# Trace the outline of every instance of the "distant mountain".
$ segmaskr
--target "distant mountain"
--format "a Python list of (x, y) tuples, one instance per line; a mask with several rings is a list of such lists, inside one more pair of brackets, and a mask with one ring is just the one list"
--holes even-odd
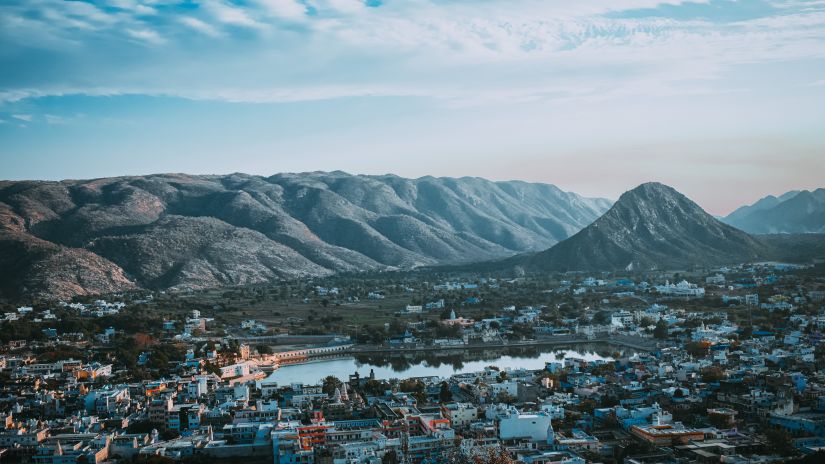
[(516, 264), (532, 269), (559, 271), (591, 271), (677, 269), (744, 262), (771, 256), (771, 247), (742, 231), (718, 221), (689, 199), (672, 188), (658, 183), (645, 183), (623, 194), (615, 204), (601, 217), (578, 233), (543, 252), (506, 260), (508, 265)]
[(768, 196), (751, 205), (741, 207), (726, 217), (722, 221), (753, 234), (772, 234), (825, 233), (825, 189), (821, 188), (813, 191), (792, 191), (778, 197)]
[(223, 176), (157, 175), (60, 182), (0, 181), (0, 292), (5, 295), (31, 295), (53, 297), (114, 292), (134, 288), (195, 288), (265, 282), (299, 276), (319, 276), (341, 271), (356, 271), (478, 261), (544, 249), (566, 238), (588, 225), (610, 207), (609, 200), (585, 198), (550, 185), (521, 182), (494, 182), (477, 178), (433, 178), (407, 179), (395, 176), (359, 176), (338, 172), (319, 172), (265, 177), (237, 174)]
[(730, 223), (732, 221), (740, 220), (758, 211), (769, 209), (788, 199), (792, 198), (800, 192), (799, 190), (793, 190), (779, 196), (767, 195), (756, 202), (750, 205), (741, 206), (727, 216), (724, 216), (720, 218), (723, 222)]

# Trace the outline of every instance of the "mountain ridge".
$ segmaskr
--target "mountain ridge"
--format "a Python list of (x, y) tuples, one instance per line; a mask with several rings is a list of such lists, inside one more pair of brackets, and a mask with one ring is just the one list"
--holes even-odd
[(743, 206), (721, 220), (722, 221), (753, 234), (783, 234), (806, 233), (825, 233), (825, 187), (814, 190), (791, 191), (777, 197), (767, 196), (750, 205)]
[[(266, 177), (243, 174), (213, 175), (162, 174), (62, 181), (0, 181), (0, 264), (3, 293), (62, 297), (86, 293), (105, 293), (136, 288), (194, 288), (255, 283), (302, 276), (327, 275), (334, 272), (402, 268), (486, 260), (545, 248), (564, 239), (599, 217), (610, 206), (609, 200), (588, 198), (545, 184), (516, 181), (492, 181), (473, 177), (407, 179), (393, 175), (370, 176), (318, 171), (310, 173), (281, 173)], [(72, 273), (63, 269), (67, 255), (73, 257)]]
[[(780, 258), (791, 255), (781, 249), (791, 245), (786, 238), (773, 236), (765, 239), (757, 238), (716, 219), (692, 201), (671, 187), (651, 181), (625, 192), (604, 215), (577, 233), (545, 251), (504, 260), (501, 265), (507, 267), (518, 266), (528, 269), (547, 271), (601, 271), (682, 269), (700, 266), (711, 266)], [(823, 236), (802, 243), (805, 248), (822, 252)], [(792, 255), (797, 258), (804, 255), (797, 245)]]

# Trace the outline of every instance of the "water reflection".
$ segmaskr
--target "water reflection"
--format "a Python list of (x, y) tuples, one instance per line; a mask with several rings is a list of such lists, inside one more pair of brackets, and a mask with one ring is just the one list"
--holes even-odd
[(385, 353), (367, 354), (330, 359), (325, 359), (305, 364), (284, 366), (272, 373), (267, 380), (283, 385), (295, 382), (314, 384), (327, 375), (333, 375), (343, 380), (357, 371), (363, 376), (373, 370), (377, 378), (382, 379), (433, 376), (446, 377), (458, 373), (479, 371), (492, 364), (502, 369), (509, 368), (542, 369), (547, 362), (558, 361), (571, 357), (589, 360), (612, 360), (619, 356), (628, 356), (635, 351), (599, 344), (570, 347), (522, 347), (432, 351), (411, 353)]
[(592, 345), (579, 345), (575, 347), (539, 347), (481, 348), (470, 349), (458, 351), (454, 350), (434, 351), (407, 353), (379, 353), (358, 355), (354, 357), (358, 365), (389, 367), (397, 371), (403, 371), (414, 365), (422, 365), (426, 367), (439, 368), (443, 366), (449, 366), (456, 370), (463, 370), (466, 361), (489, 361), (499, 359), (503, 357), (531, 359), (536, 359), (545, 354), (551, 354), (560, 359), (577, 355), (586, 359), (613, 359), (617, 354), (621, 356), (629, 351), (625, 349), (621, 350), (603, 345), (594, 344)]

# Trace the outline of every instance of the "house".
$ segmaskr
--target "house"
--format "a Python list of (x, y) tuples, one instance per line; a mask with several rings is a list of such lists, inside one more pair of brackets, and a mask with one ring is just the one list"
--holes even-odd
[(455, 402), (442, 405), (441, 410), (444, 417), (450, 420), (450, 423), (453, 428), (462, 428), (467, 426), (478, 419), (478, 408), (471, 403), (461, 403)]
[(703, 297), (705, 294), (705, 289), (684, 280), (676, 284), (672, 284), (667, 281), (665, 285), (656, 286), (654, 287), (659, 294), (680, 297)]
[(633, 324), (634, 320), (633, 314), (626, 310), (622, 310), (611, 315), (611, 326), (619, 328), (625, 328), (629, 327)]
[(552, 439), (553, 435), (550, 416), (544, 412), (524, 414), (519, 412), (514, 406), (507, 410), (499, 420), (499, 438), (502, 440), (509, 440), (526, 439), (536, 442), (546, 442)]

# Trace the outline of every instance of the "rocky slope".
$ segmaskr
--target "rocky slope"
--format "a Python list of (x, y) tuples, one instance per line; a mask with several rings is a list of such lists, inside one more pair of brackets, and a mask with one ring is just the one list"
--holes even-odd
[(493, 182), (477, 178), (433, 178), (407, 179), (394, 176), (357, 176), (339, 172), (261, 176), (238, 174), (223, 176), (158, 175), (61, 182), (0, 181), (0, 291), (5, 295), (32, 295), (53, 297), (112, 292), (134, 288), (191, 288), (254, 283), (298, 276), (315, 276), (338, 272), (479, 261), (547, 248), (585, 227), (610, 207), (608, 200), (584, 198), (549, 185), (520, 182)]
[(813, 191), (806, 190), (789, 192), (779, 197), (769, 196), (762, 199), (752, 205), (741, 207), (726, 217), (722, 221), (753, 234), (787, 234), (810, 233), (825, 233), (825, 189), (821, 188)]
[(561, 271), (581, 270), (586, 271), (677, 269), (744, 262), (772, 257), (773, 246), (755, 238), (742, 231), (718, 221), (693, 202), (672, 188), (658, 183), (646, 183), (622, 195), (612, 208), (596, 221), (568, 239), (543, 252), (508, 260), (508, 264), (518, 264), (534, 269)]

